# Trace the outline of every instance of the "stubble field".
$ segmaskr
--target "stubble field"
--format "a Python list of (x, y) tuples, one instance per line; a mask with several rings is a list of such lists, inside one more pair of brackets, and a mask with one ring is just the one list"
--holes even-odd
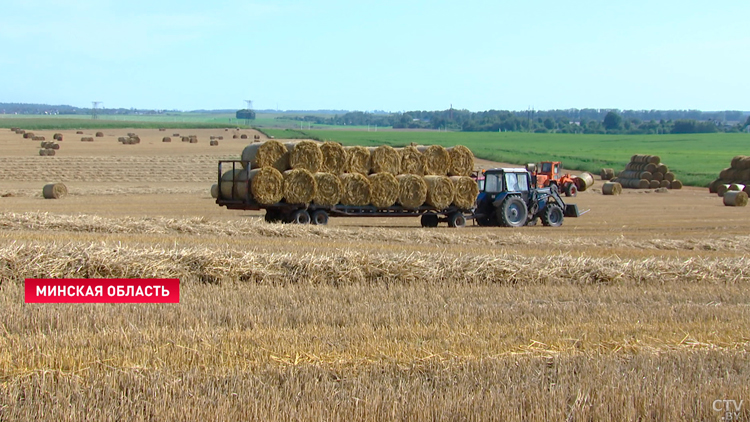
[[(563, 227), (422, 229), (417, 219), (332, 219), (328, 227), (271, 225), (262, 221), (262, 213), (220, 209), (209, 195), (219, 158), (236, 158), (249, 140), (234, 139), (222, 129), (179, 130), (199, 137), (199, 144), (160, 141), (174, 130), (105, 129), (105, 137), (88, 144), (68, 130), (56, 157), (38, 157), (38, 144), (4, 129), (0, 133), (0, 401), (0, 419), (162, 420), (166, 419), (205, 420), (719, 420), (724, 414), (713, 409), (714, 400), (745, 400), (750, 390), (750, 300), (748, 266), (750, 227), (747, 209), (726, 207), (705, 189), (692, 188), (664, 193), (627, 191), (622, 196), (604, 197), (595, 188), (572, 200), (589, 213), (566, 221)], [(27, 277), (180, 277), (183, 286), (180, 305), (24, 305), (22, 280)], [(47, 182), (65, 182), (71, 195), (59, 200), (43, 200), (40, 189)], [(121, 146), (116, 139), (131, 131), (141, 136), (142, 144)], [(225, 137), (218, 147), (207, 146), (211, 135)], [(740, 416), (749, 417), (746, 404)]]

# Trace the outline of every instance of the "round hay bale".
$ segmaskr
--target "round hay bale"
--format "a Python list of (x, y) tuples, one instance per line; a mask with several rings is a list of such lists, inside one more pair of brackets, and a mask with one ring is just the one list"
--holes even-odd
[(96, 132), (95, 137), (104, 137), (104, 136), (103, 132)]
[(403, 148), (398, 149), (399, 154), (401, 159), (400, 164), (400, 168), (401, 174), (412, 174), (421, 176), (424, 175), (424, 167), (423, 156), (415, 146), (408, 146)]
[(400, 165), (401, 157), (395, 149), (388, 145), (382, 145), (375, 148), (369, 148), (371, 160), (371, 172), (376, 173), (389, 173), (393, 175), (396, 175), (400, 173)]
[(750, 156), (745, 156), (738, 162), (737, 169), (744, 170), (750, 169)]
[(739, 155), (741, 156), (736, 156), (732, 158), (730, 166), (732, 168), (739, 169), (739, 164), (746, 156)]
[(219, 136), (215, 139), (219, 140), (223, 140), (223, 136)]
[(83, 134), (83, 131), (76, 131), (76, 134)]
[(664, 180), (667, 180), (671, 182), (675, 180), (675, 176), (673, 172), (666, 172), (664, 175)]
[(129, 138), (132, 144), (139, 144), (141, 141), (140, 137), (138, 136), (132, 136)]
[(381, 173), (375, 173), (368, 176), (368, 179), (370, 183), (370, 203), (378, 208), (387, 208), (395, 204), (399, 195), (399, 183), (395, 175), (389, 172), (383, 172)]
[(59, 199), (67, 195), (68, 193), (67, 187), (62, 183), (54, 183), (52, 184), (48, 184), (43, 187), (43, 197), (46, 199)]
[(657, 171), (658, 172), (653, 173), (652, 176), (652, 181), (660, 181), (664, 180), (664, 178), (665, 174)]
[(370, 203), (371, 188), (369, 179), (364, 175), (360, 173), (343, 173), (340, 177), (343, 187), (341, 198), (341, 202), (343, 205), (354, 206), (363, 206)]
[(614, 178), (614, 169), (610, 168), (602, 168), (600, 172), (600, 176), (602, 180), (610, 180)]
[(236, 134), (234, 134), (233, 137), (233, 139), (237, 139), (240, 137)]
[(745, 186), (744, 184), (734, 183), (733, 183), (729, 185), (728, 191), (739, 191), (744, 190)]
[(240, 179), (240, 174), (243, 170), (241, 169), (227, 170), (221, 177), (220, 194), (223, 199), (242, 199), (241, 196), (236, 195), (236, 191), (235, 186)]
[(209, 143), (210, 146), (218, 146), (218, 140), (211, 140)]
[(198, 143), (198, 141), (197, 137), (190, 137), (189, 139), (189, 143), (193, 144), (194, 143)]
[(617, 195), (621, 194), (622, 190), (622, 186), (620, 183), (614, 182), (608, 182), (603, 184), (602, 189), (602, 194), (605, 195)]
[(248, 172), (248, 177), (250, 184), (250, 191), (255, 201), (264, 205), (276, 204), (282, 200), (284, 193), (284, 177), (280, 171), (272, 167), (263, 167), (265, 168), (253, 169)]
[(345, 149), (341, 144), (334, 142), (327, 141), (319, 146), (322, 155), (322, 159), (320, 168), (320, 172), (333, 174), (333, 175), (337, 176), (345, 172), (347, 155)]
[(186, 142), (189, 143), (190, 141), (190, 137), (186, 136), (182, 136), (181, 139), (182, 142)]
[(592, 174), (588, 172), (583, 172), (575, 178), (575, 183), (578, 190), (582, 192), (590, 188), (594, 183), (594, 178)]
[(468, 210), (474, 207), (479, 193), (479, 189), (476, 181), (470, 177), (466, 176), (451, 176), (450, 179), (454, 187), (454, 197), (453, 204), (461, 210)]
[(253, 169), (255, 168), (273, 167), (281, 173), (289, 169), (289, 153), (286, 147), (281, 142), (274, 140), (269, 140), (265, 142), (248, 145), (242, 152), (241, 156), (242, 166)]
[(668, 172), (669, 170), (667, 165), (661, 163), (656, 167), (656, 171), (661, 173), (664, 174)]
[(744, 189), (742, 190), (745, 192), (750, 194), (750, 184), (746, 184)]
[(404, 174), (396, 176), (399, 183), (399, 192), (398, 203), (405, 208), (410, 209), (417, 209), (425, 203), (427, 195), (427, 184), (422, 176), (412, 174)]
[(314, 175), (317, 187), (315, 196), (313, 199), (313, 203), (324, 206), (332, 206), (338, 204), (340, 201), (343, 189), (343, 185), (340, 178), (335, 174), (324, 172), (319, 172)]
[(448, 175), (453, 176), (470, 176), (474, 168), (474, 155), (468, 147), (461, 145), (455, 145), (457, 146), (447, 148), (450, 158), (450, 166), (448, 171)]
[(719, 197), (723, 197), (725, 194), (725, 193), (729, 191), (730, 184), (722, 184), (718, 186), (717, 187), (716, 192)]
[(48, 147), (48, 149), (57, 150), (59, 150), (60, 146), (59, 144), (51, 143), (50, 144)]
[(653, 155), (649, 155), (651, 156), (647, 156), (647, 162), (655, 165), (659, 165), (661, 163), (661, 159), (659, 156)]
[(131, 132), (127, 133), (128, 138), (129, 137), (133, 137), (137, 135), (136, 134)]
[(743, 207), (747, 205), (748, 201), (748, 194), (743, 191), (728, 191), (723, 197), (723, 202), (725, 206), (736, 206)]
[(662, 180), (658, 183), (660, 183), (659, 187), (662, 188), (668, 188), (671, 186), (671, 182), (667, 180)]
[(163, 137), (162, 142), (171, 142), (171, 137)]
[(367, 148), (360, 146), (353, 146), (351, 147), (345, 147), (347, 155), (345, 169), (346, 172), (351, 173), (358, 173), (363, 175), (367, 175), (370, 173), (371, 165), (371, 159), (370, 152)]
[(240, 137), (240, 139), (248, 139), (248, 136), (246, 134), (242, 134)]
[(31, 132), (26, 132), (23, 134), (23, 138), (26, 139), (33, 139), (33, 138), (35, 135)]
[(424, 171), (426, 175), (440, 175), (445, 176), (450, 168), (451, 166), (451, 159), (450, 155), (446, 149), (439, 145), (431, 145), (429, 146), (420, 146), (416, 148), (422, 153), (424, 162)]
[(63, 139), (63, 135), (60, 133), (54, 133), (53, 135), (53, 139), (55, 140), (62, 141)]
[(717, 189), (719, 185), (727, 183), (721, 179), (716, 179), (710, 183), (708, 184), (709, 193), (717, 193)]
[(656, 180), (652, 180), (648, 182), (650, 183), (649, 187), (651, 189), (656, 189), (660, 187), (660, 181)]
[(435, 175), (428, 175), (424, 177), (427, 187), (427, 196), (425, 202), (428, 205), (438, 210), (441, 210), (447, 208), (454, 201), (455, 191), (452, 181), (447, 176)]
[(719, 176), (720, 179), (727, 180), (734, 180), (735, 173), (739, 169), (735, 169), (734, 167), (732, 168), (726, 168), (720, 171)]
[(127, 138), (125, 137), (118, 137), (118, 142), (123, 143), (125, 143), (127, 140)]
[(166, 131), (166, 128), (160, 128), (157, 130), (162, 131)]
[(306, 169), (302, 168), (295, 168), (284, 172), (283, 193), (284, 200), (288, 203), (295, 204), (306, 204), (311, 203), (316, 193), (316, 182), (312, 173)]
[(180, 137), (180, 134), (178, 133), (174, 133), (173, 132), (172, 137)]
[(682, 189), (683, 185), (681, 181), (677, 180), (675, 180), (671, 182), (669, 188), (672, 189), (677, 190)]
[(47, 151), (50, 151), (46, 149), (40, 149), (39, 152), (39, 156), (48, 156)]
[(306, 140), (295, 143), (287, 143), (286, 146), (289, 152), (289, 167), (293, 169), (304, 169), (311, 173), (315, 173), (319, 171), (323, 158), (320, 148), (317, 142)]

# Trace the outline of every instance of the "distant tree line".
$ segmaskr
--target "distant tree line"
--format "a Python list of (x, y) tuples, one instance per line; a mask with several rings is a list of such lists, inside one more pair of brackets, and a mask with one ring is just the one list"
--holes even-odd
[(693, 110), (670, 110), (666, 111), (654, 110), (649, 111), (584, 109), (537, 111), (508, 111), (492, 110), (480, 112), (472, 112), (465, 110), (450, 109), (441, 111), (414, 111), (387, 114), (371, 113), (357, 111), (328, 117), (311, 115), (279, 118), (291, 119), (320, 124), (346, 126), (375, 126), (414, 129), (429, 129), (467, 131), (504, 131), (546, 133), (643, 134), (736, 132), (745, 130), (750, 122), (750, 118), (740, 111), (705, 112)]

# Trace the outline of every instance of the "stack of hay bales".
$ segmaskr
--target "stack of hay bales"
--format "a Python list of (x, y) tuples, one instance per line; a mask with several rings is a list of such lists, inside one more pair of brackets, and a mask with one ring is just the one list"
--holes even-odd
[[(248, 191), (257, 202), (267, 205), (283, 200), (289, 203), (312, 203), (328, 206), (339, 204), (350, 206), (373, 206), (377, 208), (387, 208), (397, 204), (409, 209), (415, 209), (425, 205), (437, 209), (445, 209), (452, 205), (465, 210), (473, 207), (478, 193), (477, 183), (470, 176), (474, 166), (474, 156), (468, 148), (461, 146), (446, 148), (436, 145), (395, 149), (386, 145), (370, 148), (360, 146), (346, 147), (334, 142), (303, 141), (285, 144), (273, 139), (248, 145), (241, 154), (243, 170), (227, 171), (221, 180), (235, 181), (234, 186), (222, 187), (222, 198), (244, 198)], [(246, 176), (259, 170), (264, 171), (263, 175)]]
[(124, 145), (130, 145), (139, 144), (141, 141), (140, 137), (134, 134), (130, 134), (126, 137), (120, 137), (118, 138), (118, 142), (122, 143)]
[(94, 138), (92, 137), (82, 137), (81, 140), (81, 142), (94, 142)]
[(676, 179), (674, 173), (670, 172), (667, 165), (663, 164), (659, 156), (651, 155), (633, 155), (629, 164), (615, 177), (610, 180), (620, 184), (623, 188), (640, 189), (655, 189), (660, 188), (677, 189), (681, 189), (683, 185), (680, 181)]
[(719, 177), (709, 184), (709, 193), (718, 193), (721, 197), (728, 191), (736, 190), (741, 185), (745, 186), (738, 190), (743, 190), (747, 193), (750, 193), (750, 156), (735, 156), (730, 163), (730, 167), (724, 169), (720, 172)]
[(53, 139), (61, 142), (62, 140), (63, 142), (63, 137), (62, 133), (56, 133), (53, 135)]

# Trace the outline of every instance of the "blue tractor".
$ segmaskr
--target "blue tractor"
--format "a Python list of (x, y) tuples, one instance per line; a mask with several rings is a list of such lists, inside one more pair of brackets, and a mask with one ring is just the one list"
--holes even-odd
[(479, 226), (495, 226), (516, 227), (536, 225), (539, 220), (546, 226), (561, 226), (565, 217), (576, 217), (580, 215), (576, 204), (565, 204), (560, 196), (556, 184), (546, 188), (537, 188), (530, 172), (523, 168), (497, 168), (484, 171), (477, 179), (479, 191), (474, 217)]

